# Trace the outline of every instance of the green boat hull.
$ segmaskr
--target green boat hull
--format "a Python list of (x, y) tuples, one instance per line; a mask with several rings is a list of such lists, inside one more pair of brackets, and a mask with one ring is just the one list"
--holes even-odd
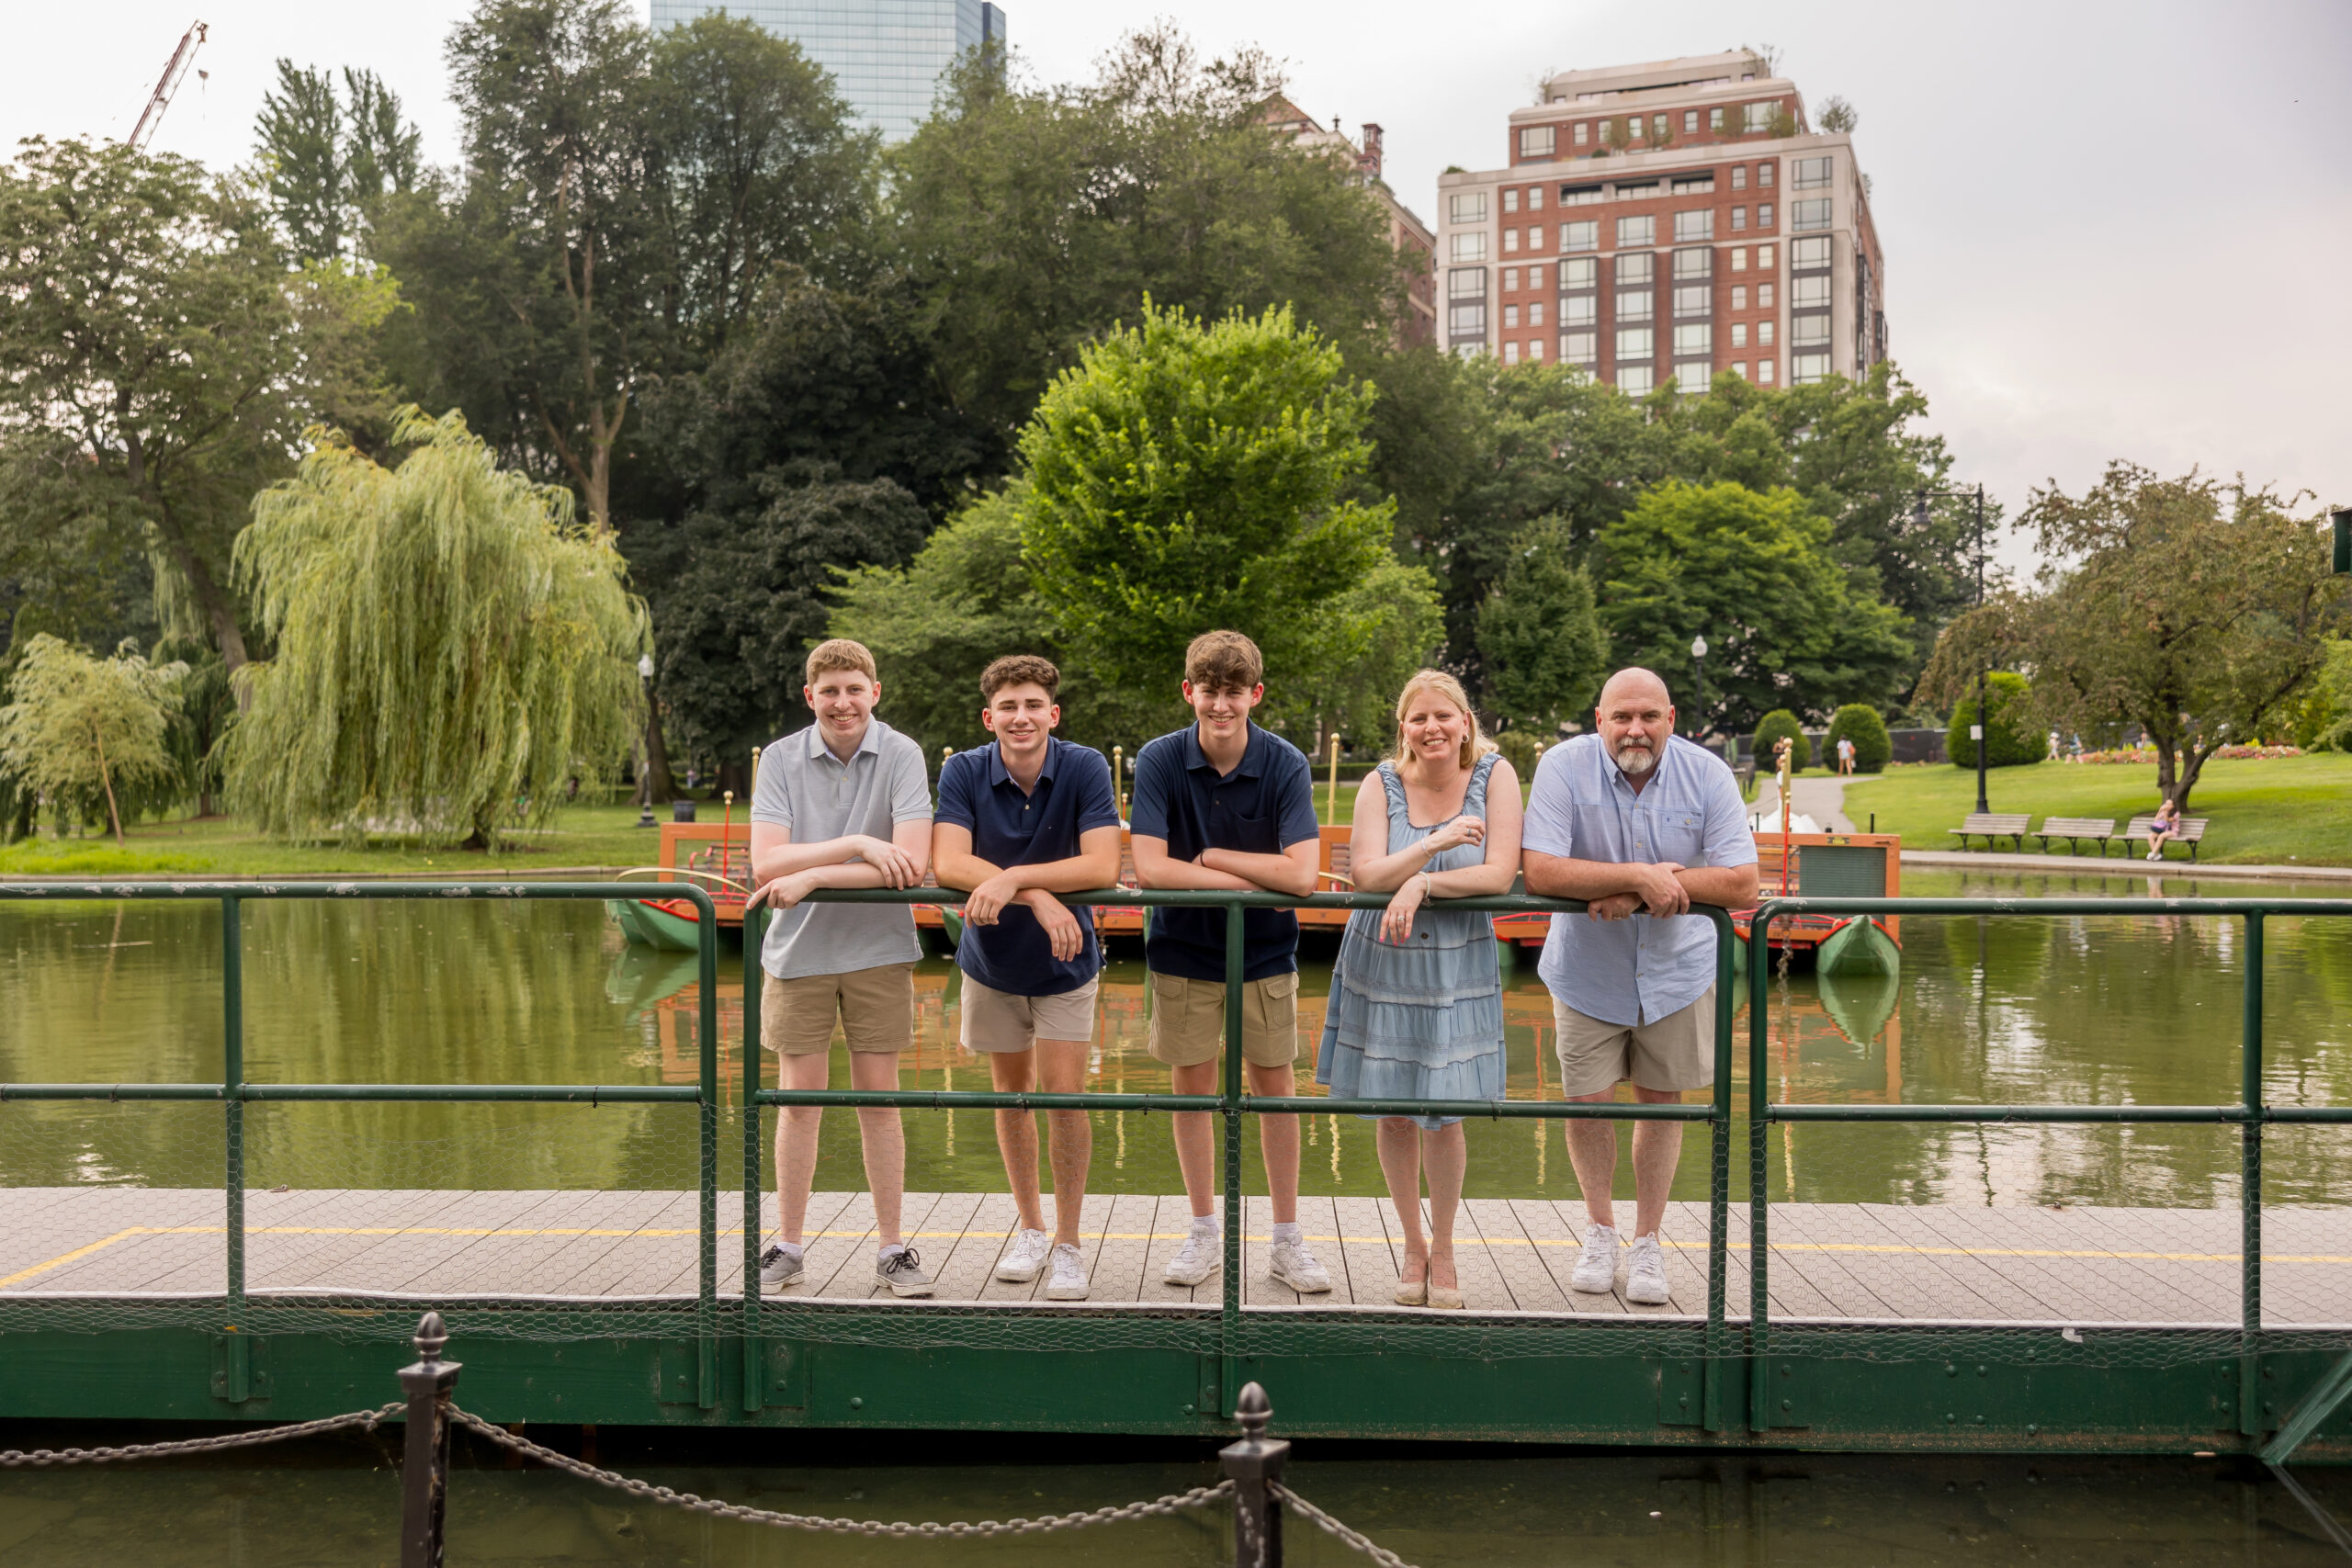
[(633, 900), (607, 900), (607, 904), (630, 942), (660, 951), (693, 953), (698, 950), (698, 922), (685, 919), (643, 902)]
[(1839, 928), (1820, 944), (1816, 952), (1816, 971), (1819, 976), (1848, 977), (1898, 975), (1900, 971), (1900, 948), (1881, 926), (1867, 917), (1857, 917)]

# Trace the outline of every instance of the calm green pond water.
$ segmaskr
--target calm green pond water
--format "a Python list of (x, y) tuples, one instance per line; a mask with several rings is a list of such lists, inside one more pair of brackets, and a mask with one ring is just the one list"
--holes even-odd
[[(1477, 1456), (1308, 1447), (1294, 1460), (1290, 1479), (1298, 1491), (1421, 1567), (1577, 1563), (1672, 1568), (1802, 1563), (1815, 1568), (2028, 1562), (2037, 1568), (2315, 1568), (2345, 1558), (2277, 1483), (2227, 1462), (1939, 1459)], [(392, 1565), (400, 1483), (389, 1461), (356, 1445), (288, 1455), (267, 1469), (216, 1466), (105, 1472), (0, 1472), (0, 1559), (15, 1568), (288, 1568), (309, 1564)], [(448, 1543), (452, 1562), (514, 1565), (600, 1563), (726, 1568), (899, 1562), (950, 1568), (969, 1564), (1118, 1562), (1136, 1568), (1207, 1568), (1230, 1562), (1227, 1515), (1210, 1512), (1006, 1541), (888, 1544), (718, 1522), (641, 1505), (555, 1473), (465, 1468), (453, 1479)], [(781, 1510), (889, 1519), (983, 1518), (1088, 1508), (1177, 1492), (1216, 1478), (1213, 1461), (1142, 1450), (1129, 1462), (1079, 1461), (1064, 1447), (1039, 1463), (890, 1463), (883, 1456), (683, 1464), (668, 1462), (605, 1450), (604, 1461), (672, 1486)], [(1366, 1561), (1295, 1520), (1284, 1536), (1293, 1568), (1340, 1568)], [(2309, 1470), (2304, 1483), (2341, 1516), (2352, 1507), (2352, 1472)]]
[[(1826, 987), (1803, 970), (1772, 987), (1770, 1091), (1779, 1100), (1867, 1102), (2223, 1102), (2237, 1096), (2243, 934), (2237, 922), (2168, 917), (1907, 920), (1899, 985)], [(247, 1075), (255, 1081), (693, 1083), (695, 1076), (693, 961), (628, 949), (598, 905), (419, 903), (253, 904), (246, 912)], [(11, 1001), (0, 1014), (0, 1081), (209, 1080), (221, 1069), (218, 908), (202, 904), (0, 906), (0, 945)], [(257, 1186), (681, 1189), (696, 1182), (695, 1113), (679, 1107), (274, 1105), (248, 1110), (250, 1179)], [(1774, 1197), (1811, 1201), (2225, 1204), (2236, 1198), (2238, 1137), (2233, 1128), (1806, 1127), (1775, 1137)], [(206, 1186), (220, 1179), (218, 1106), (17, 1103), (0, 1108), (0, 1183)], [(2280, 918), (2268, 923), (2267, 1093), (2278, 1104), (2352, 1103), (2352, 921)], [(2085, 871), (2071, 874), (1911, 873), (1912, 895), (2344, 895), (2344, 884), (2261, 885)], [(1471, 1195), (1575, 1195), (1560, 1133), (1537, 1122), (1471, 1123)], [(1004, 1182), (987, 1112), (909, 1111), (910, 1188), (996, 1190)], [(2272, 1202), (2335, 1203), (2352, 1198), (2351, 1139), (2338, 1130), (2279, 1129), (2269, 1136), (2265, 1195)], [(1141, 964), (1114, 963), (1106, 979), (1093, 1081), (1105, 1089), (1164, 1089), (1167, 1075), (1146, 1055)], [(1097, 1113), (1095, 1191), (1181, 1191), (1164, 1115)], [(919, 975), (920, 1043), (904, 1073), (910, 1087), (986, 1088), (985, 1067), (950, 1044), (955, 975), (936, 961)], [(1530, 958), (1512, 975), (1507, 1006), (1513, 1095), (1556, 1094), (1550, 1007)], [(1368, 1122), (1328, 1115), (1308, 1120), (1304, 1185), (1309, 1192), (1382, 1192)], [(854, 1122), (829, 1118), (819, 1186), (863, 1186)], [(740, 1085), (741, 977), (721, 982), (723, 1082)], [(1307, 964), (1302, 1022), (1310, 1043), (1319, 1024), (1329, 964)], [(1703, 1197), (1706, 1167), (1695, 1134), (1678, 1181), (1681, 1196)], [(736, 1170), (741, 1145), (731, 1108), (721, 1141), (722, 1173)], [(1737, 1104), (1745, 1103), (1746, 1015), (1742, 1000)]]

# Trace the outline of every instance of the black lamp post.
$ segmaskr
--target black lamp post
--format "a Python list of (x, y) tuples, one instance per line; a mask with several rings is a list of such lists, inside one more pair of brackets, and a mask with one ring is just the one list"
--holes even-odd
[[(1968, 490), (1922, 491), (1916, 499), (1913, 513), (1915, 524), (1923, 534), (1929, 525), (1929, 500), (1938, 497), (1973, 497), (1975, 514), (1974, 566), (1976, 581), (1976, 604), (1981, 609), (1984, 601), (1984, 491), (1981, 483)], [(1977, 768), (1977, 795), (1975, 810), (1979, 815), (1990, 812), (1987, 793), (1987, 759), (1989, 737), (1989, 711), (1986, 672), (1981, 665), (1978, 671), (1976, 717), (1974, 739)]]
[(1704, 691), (1703, 660), (1709, 647), (1702, 634), (1694, 637), (1690, 645), (1690, 651), (1694, 664), (1696, 693), (1692, 726), (1692, 737), (1695, 741), (1703, 739)]
[[(639, 828), (655, 828), (657, 824), (651, 807), (650, 766), (650, 755), (645, 737), (640, 736), (638, 777), (638, 794), (641, 815), (635, 825)], [(648, 705), (649, 724), (655, 722), (651, 709), (650, 682), (655, 671), (654, 662), (650, 653), (641, 654), (637, 668)]]

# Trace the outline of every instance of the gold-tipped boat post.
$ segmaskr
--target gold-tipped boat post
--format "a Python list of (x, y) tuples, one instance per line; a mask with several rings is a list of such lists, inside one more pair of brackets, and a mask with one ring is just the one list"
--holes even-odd
[(1114, 789), (1114, 805), (1117, 814), (1124, 822), (1127, 818), (1127, 798), (1125, 787), (1124, 752), (1122, 747), (1115, 745), (1111, 750), (1111, 758)]
[(1335, 729), (1329, 739), (1329, 801), (1328, 817), (1336, 824), (1338, 817), (1337, 800), (1338, 795), (1338, 773), (1340, 761), (1340, 738)]

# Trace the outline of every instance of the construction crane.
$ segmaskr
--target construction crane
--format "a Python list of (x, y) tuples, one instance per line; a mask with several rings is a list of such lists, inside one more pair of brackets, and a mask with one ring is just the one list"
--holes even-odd
[(153, 136), (208, 33), (207, 24), (198, 19), (183, 36), (129, 138), (128, 145), (135, 151), (142, 148)]

